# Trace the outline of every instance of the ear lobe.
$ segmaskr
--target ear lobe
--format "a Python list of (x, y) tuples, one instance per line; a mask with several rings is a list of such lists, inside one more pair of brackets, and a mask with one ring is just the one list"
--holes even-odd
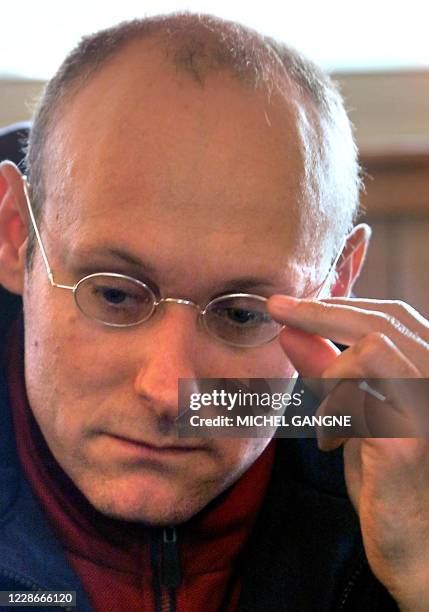
[(0, 284), (13, 293), (22, 294), (24, 285), (25, 263), (28, 233), (27, 228), (27, 219), (25, 198), (23, 189), (22, 176), (16, 166), (10, 162), (2, 162), (0, 166)]
[(371, 228), (366, 224), (360, 224), (353, 228), (347, 239), (343, 252), (337, 267), (337, 280), (331, 291), (331, 295), (334, 297), (346, 296), (350, 295), (352, 288), (360, 273), (364, 263), (371, 235)]

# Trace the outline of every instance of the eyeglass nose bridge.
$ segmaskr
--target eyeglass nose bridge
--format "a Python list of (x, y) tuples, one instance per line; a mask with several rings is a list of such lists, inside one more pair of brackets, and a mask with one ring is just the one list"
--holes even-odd
[(155, 306), (157, 306), (161, 304), (162, 303), (175, 303), (196, 308), (201, 314), (203, 311), (199, 304), (196, 303), (190, 300), (185, 299), (181, 298), (165, 297), (166, 298), (162, 298), (155, 302)]

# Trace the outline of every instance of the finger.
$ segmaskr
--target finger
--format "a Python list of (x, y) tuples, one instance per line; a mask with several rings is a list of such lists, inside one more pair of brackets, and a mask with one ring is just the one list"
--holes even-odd
[(415, 366), (400, 350), (391, 339), (379, 332), (372, 332), (344, 351), (323, 373), (323, 378), (378, 378), (382, 379), (399, 378), (414, 378), (421, 377), (422, 373)]
[(316, 334), (342, 344), (351, 346), (373, 332), (382, 333), (393, 341), (410, 361), (416, 363), (416, 367), (420, 369), (429, 377), (429, 344), (419, 336), (413, 333), (398, 320), (385, 313), (336, 304), (313, 300), (300, 300), (287, 296), (275, 295), (268, 301), (268, 308), (272, 316), (277, 320), (291, 327), (303, 330), (311, 334)]
[(337, 297), (320, 299), (320, 301), (334, 305), (352, 306), (361, 309), (386, 313), (401, 322), (410, 330), (415, 333), (420, 335), (423, 339), (429, 342), (429, 321), (422, 316), (418, 311), (408, 304), (400, 300), (384, 300)]
[[(323, 377), (331, 380), (359, 378), (370, 384), (368, 388), (357, 387), (351, 388), (355, 383), (346, 380), (344, 385), (338, 385), (328, 397), (325, 406), (331, 411), (343, 413), (345, 409), (352, 415), (353, 437), (368, 437), (368, 429), (373, 437), (402, 437), (427, 435), (427, 382), (415, 367), (388, 338), (380, 334), (372, 334), (345, 351), (324, 373)], [(349, 384), (349, 396), (340, 395), (342, 386), (344, 390)], [(387, 359), (390, 364), (386, 366)]]
[[(326, 426), (321, 425), (318, 431), (318, 438), (322, 441), (329, 440), (329, 449), (334, 448), (348, 438), (399, 437), (428, 436), (427, 417), (427, 384), (421, 389), (415, 387), (415, 383), (427, 382), (423, 379), (399, 379), (401, 380), (365, 379), (365, 383), (369, 382), (371, 386), (371, 394), (367, 390), (368, 386), (363, 388), (359, 379), (344, 379), (336, 386), (320, 405), (317, 411), (317, 415), (333, 417)], [(422, 397), (421, 391), (425, 392), (424, 402), (419, 401)], [(385, 395), (384, 399), (378, 386)], [(378, 389), (374, 395), (374, 387)], [(326, 444), (322, 449), (328, 449)]]
[(281, 345), (290, 361), (301, 376), (318, 378), (333, 363), (340, 353), (339, 349), (334, 346), (329, 340), (324, 339), (319, 336), (312, 335), (302, 331), (291, 328), (286, 328), (281, 333), (279, 339)]
[[(317, 429), (318, 447), (322, 450), (328, 451), (337, 448), (349, 438), (363, 437), (371, 434), (366, 423), (365, 412), (363, 409), (363, 402), (350, 401), (359, 393), (358, 382), (348, 379), (336, 385), (329, 395), (325, 398), (318, 408), (316, 415), (323, 416), (327, 415), (336, 417), (347, 416), (349, 420), (349, 424), (344, 426), (322, 426)], [(361, 397), (364, 392), (360, 392)]]

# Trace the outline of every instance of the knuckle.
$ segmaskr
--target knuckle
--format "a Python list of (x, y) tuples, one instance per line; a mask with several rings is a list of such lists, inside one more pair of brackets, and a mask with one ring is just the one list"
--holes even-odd
[(404, 317), (410, 316), (414, 316), (415, 312), (416, 312), (414, 308), (405, 302), (401, 300), (396, 300), (392, 302), (392, 313), (395, 318), (400, 320)]
[(389, 336), (392, 332), (403, 334), (409, 333), (408, 327), (400, 320), (411, 314), (414, 309), (404, 302), (396, 301), (390, 304), (389, 312), (372, 312), (369, 316), (369, 331), (378, 331)]
[(387, 313), (381, 312), (371, 312), (368, 317), (368, 335), (365, 337), (370, 337), (374, 333), (387, 333), (392, 330), (392, 326), (394, 325), (395, 317)]
[(387, 313), (384, 317), (384, 323), (382, 327), (381, 331), (387, 334), (394, 332), (399, 332), (400, 334), (404, 334), (408, 332), (408, 328), (395, 316)]
[(412, 310), (413, 310), (411, 306), (402, 300), (394, 300), (393, 302), (393, 306), (395, 310), (395, 312), (399, 314), (402, 313), (408, 313)]

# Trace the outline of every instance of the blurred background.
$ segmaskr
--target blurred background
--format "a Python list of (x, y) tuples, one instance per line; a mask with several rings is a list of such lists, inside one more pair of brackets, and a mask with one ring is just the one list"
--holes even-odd
[(0, 127), (31, 118), (32, 107), (45, 82), (54, 72), (65, 55), (83, 35), (126, 19), (181, 10), (211, 13), (225, 18), (237, 20), (266, 34), (282, 39), (297, 48), (329, 71), (341, 87), (356, 131), (362, 165), (366, 175), (362, 204), (365, 210), (363, 219), (372, 225), (374, 233), (366, 268), (355, 291), (360, 296), (406, 300), (425, 315), (429, 316), (429, 36), (427, 30), (429, 5), (419, 0), (405, 2), (332, 0), (318, 1), (245, 3), (228, 0), (149, 0), (145, 1), (125, 0), (110, 4), (96, 0), (75, 0), (71, 2), (22, 0), (18, 3), (3, 3), (1, 10), (0, 63)]

